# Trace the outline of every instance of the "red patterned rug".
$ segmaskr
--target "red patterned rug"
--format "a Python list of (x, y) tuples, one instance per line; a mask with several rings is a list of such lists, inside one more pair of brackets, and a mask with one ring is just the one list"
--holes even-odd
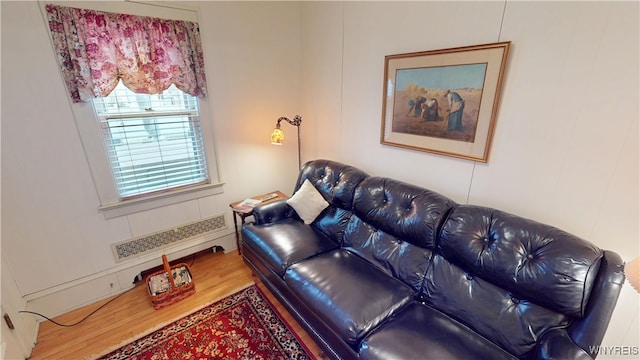
[(290, 329), (278, 313), (254, 284), (247, 288), (203, 308), (174, 322), (98, 358), (102, 360), (129, 359), (144, 359), (148, 360), (163, 359), (274, 359), (316, 359)]

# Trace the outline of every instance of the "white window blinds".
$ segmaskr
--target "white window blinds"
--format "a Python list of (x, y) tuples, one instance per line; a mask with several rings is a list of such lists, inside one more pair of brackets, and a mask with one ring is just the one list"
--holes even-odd
[(199, 116), (197, 99), (172, 86), (161, 94), (153, 95), (133, 93), (121, 83), (106, 97), (94, 99), (92, 102), (99, 122), (105, 147), (118, 193), (122, 200), (152, 193), (188, 186), (208, 183), (209, 179), (203, 139)]

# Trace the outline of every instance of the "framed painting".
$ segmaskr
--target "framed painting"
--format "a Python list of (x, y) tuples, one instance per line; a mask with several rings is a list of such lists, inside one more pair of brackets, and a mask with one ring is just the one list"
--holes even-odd
[(487, 162), (509, 52), (510, 42), (488, 44), (420, 52), (391, 55), (385, 57), (381, 138), (382, 144), (429, 152), (483, 162)]

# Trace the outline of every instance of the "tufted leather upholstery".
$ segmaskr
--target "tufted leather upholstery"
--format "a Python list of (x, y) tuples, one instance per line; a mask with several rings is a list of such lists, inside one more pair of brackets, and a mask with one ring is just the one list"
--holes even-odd
[(352, 166), (342, 164), (334, 161), (326, 160), (317, 160), (303, 166), (299, 174), (294, 191), (297, 191), (305, 180), (308, 179), (324, 197), (327, 200), (336, 207), (348, 210), (351, 210), (355, 187), (364, 179), (368, 176), (366, 173)]
[(359, 255), (390, 275), (401, 280), (416, 290), (421, 286), (429, 259), (435, 246), (436, 233), (447, 213), (455, 203), (451, 200), (434, 192), (395, 180), (378, 177), (370, 177), (363, 180), (355, 190), (353, 216), (346, 229), (343, 246), (347, 249)]
[(284, 278), (286, 283), (299, 298), (318, 315), (331, 330), (339, 334), (344, 341), (353, 347), (357, 347), (360, 340), (369, 332), (412, 300), (415, 292), (409, 287), (390, 276), (386, 276), (370, 266), (367, 261), (348, 251), (336, 250), (293, 265), (287, 270)]
[(602, 250), (587, 242), (563, 231), (555, 228), (493, 209), (475, 206), (459, 206), (453, 210), (443, 228), (439, 243), (439, 249), (443, 256), (469, 272), (503, 288), (518, 297), (530, 300), (554, 310), (572, 316), (583, 316), (593, 283), (598, 271), (603, 254)]
[[(503, 350), (485, 338), (478, 335), (470, 328), (433, 308), (414, 302), (409, 305), (382, 329), (375, 331), (362, 342), (360, 350), (361, 358), (372, 360), (407, 359), (416, 359), (489, 360), (514, 359), (513, 355)], [(407, 329), (419, 329), (419, 331), (407, 331)]]
[(244, 259), (332, 359), (588, 359), (597, 354), (588, 354), (589, 347), (600, 345), (624, 280), (620, 256), (556, 228), (487, 207), (457, 204), (444, 196), (420, 187), (384, 177), (371, 177), (357, 168), (328, 160), (317, 160), (306, 163), (299, 173), (295, 190), (308, 178), (330, 204), (311, 225), (304, 225), (284, 200), (255, 208), (255, 223), (245, 224), (242, 230)]
[(378, 177), (370, 177), (361, 182), (355, 193), (354, 212), (365, 222), (378, 229), (403, 241), (408, 241), (413, 244), (424, 248), (433, 249), (435, 244), (436, 234), (448, 210), (455, 205), (453, 201), (437, 193), (412, 185), (395, 180)]
[(435, 254), (425, 280), (425, 285), (421, 294), (420, 300), (466, 325), (480, 335), (490, 340), (497, 345), (520, 358), (530, 358), (532, 352), (537, 344), (538, 337), (547, 330), (557, 327), (565, 327), (569, 320), (567, 316), (540, 306), (530, 301), (518, 297), (509, 291), (484, 280), (479, 276), (475, 276), (454, 265), (441, 255)]

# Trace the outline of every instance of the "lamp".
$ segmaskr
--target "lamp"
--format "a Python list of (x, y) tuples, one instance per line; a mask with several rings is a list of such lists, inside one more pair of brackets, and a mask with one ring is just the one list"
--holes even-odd
[(297, 127), (298, 131), (298, 169), (302, 168), (301, 167), (301, 157), (300, 134), (300, 127), (302, 119), (299, 115), (295, 115), (292, 121), (286, 117), (281, 117), (277, 120), (276, 127), (273, 131), (271, 135), (271, 143), (274, 145), (281, 145), (284, 141), (285, 137), (280, 125), (281, 121), (285, 121), (292, 125)]
[(624, 268), (624, 272), (627, 279), (631, 285), (636, 291), (640, 293), (640, 257), (638, 257), (625, 264)]

